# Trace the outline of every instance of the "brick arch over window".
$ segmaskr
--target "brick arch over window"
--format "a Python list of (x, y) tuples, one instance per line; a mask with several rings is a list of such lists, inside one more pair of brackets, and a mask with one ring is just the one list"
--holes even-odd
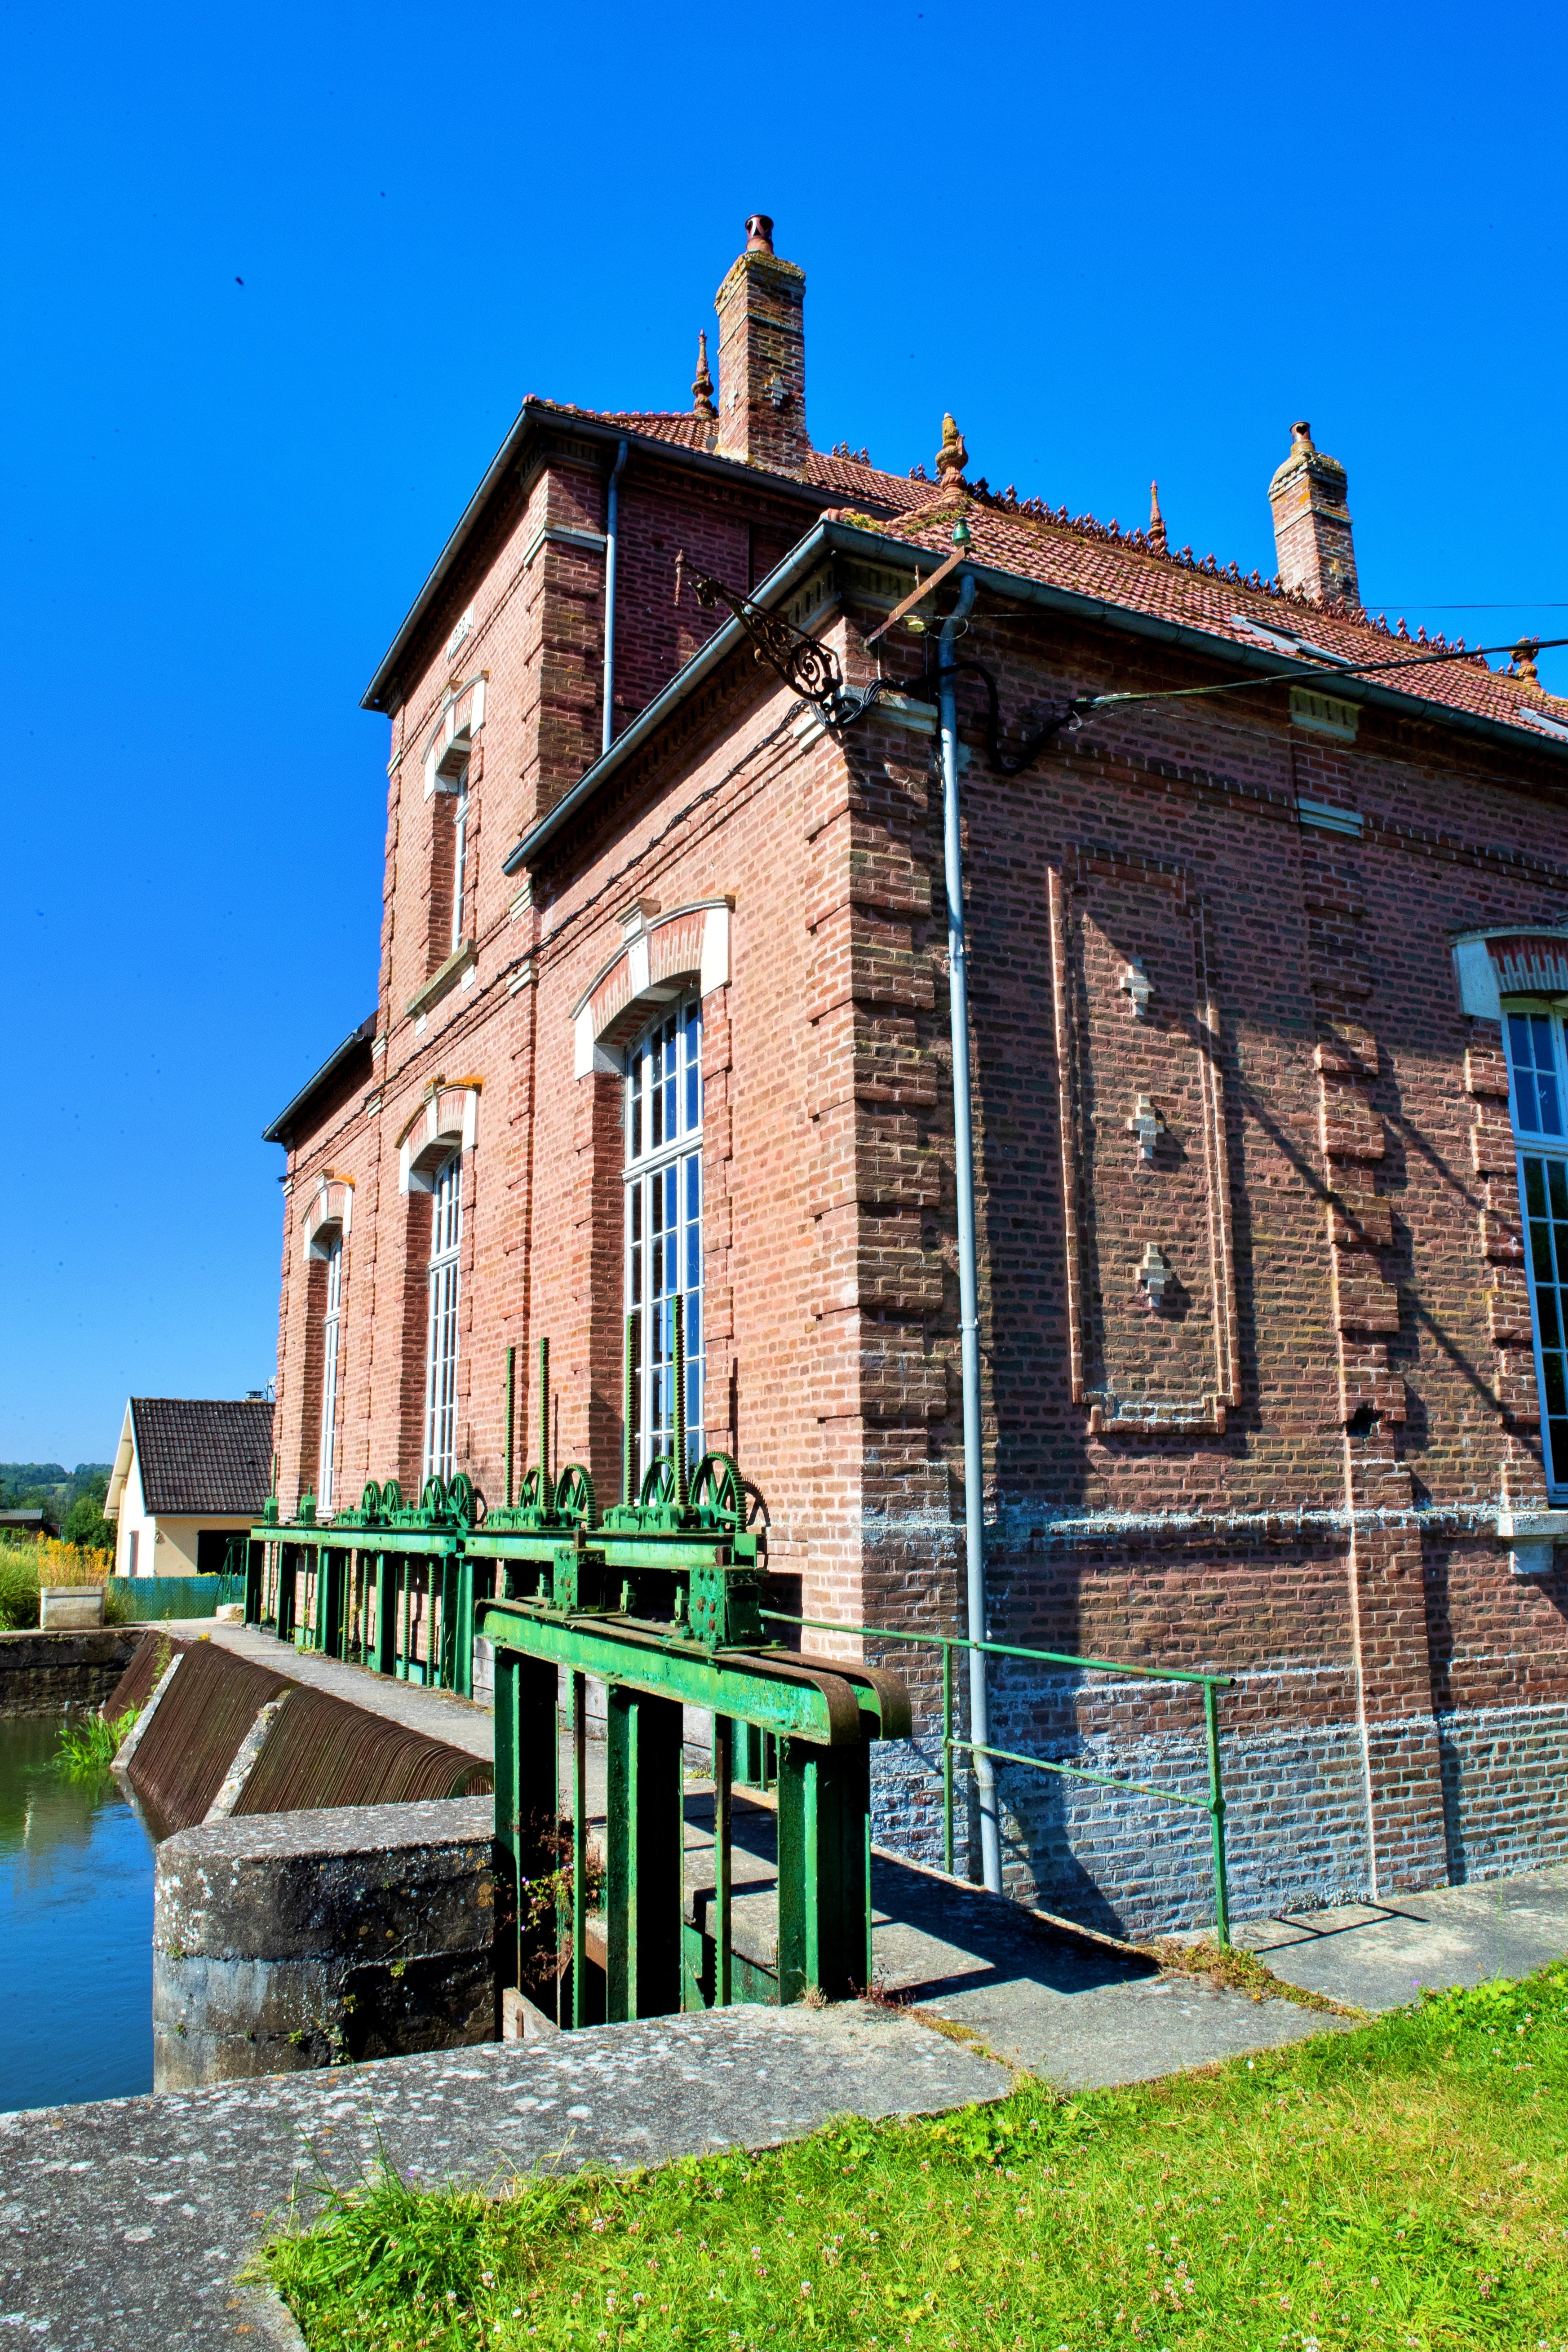
[(327, 1259), (335, 1240), (347, 1239), (352, 1228), (355, 1181), (327, 1170), (318, 1176), (316, 1191), (309, 1201), (300, 1221), (304, 1255), (307, 1259)]
[(1453, 953), (1462, 1010), (1473, 1017), (1500, 1020), (1502, 997), (1568, 998), (1568, 925), (1515, 925), (1474, 930), (1453, 940)]
[(477, 1141), (478, 1110), (482, 1080), (476, 1076), (455, 1080), (437, 1079), (398, 1138), (400, 1192), (430, 1192), (439, 1170), (455, 1148), (471, 1151)]
[(478, 751), (478, 740), (484, 724), (488, 673), (480, 671), (458, 688), (449, 688), (437, 718), (426, 737), (422, 760), (425, 798), (428, 800), (437, 790), (455, 788), (455, 777), (443, 773), (451, 764), (448, 756), (461, 737), (472, 754)]
[(656, 1009), (695, 982), (703, 997), (729, 984), (731, 903), (727, 898), (698, 902), (664, 914), (640, 901), (621, 917), (623, 944), (574, 1007), (574, 1074), (580, 1079), (596, 1069), (621, 1072), (623, 1053)]

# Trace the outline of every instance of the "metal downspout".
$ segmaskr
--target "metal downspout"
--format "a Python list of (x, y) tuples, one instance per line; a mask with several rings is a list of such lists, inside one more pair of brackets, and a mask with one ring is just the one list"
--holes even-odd
[[(953, 612), (941, 627), (938, 680), (941, 758), (942, 777), (944, 866), (947, 907), (960, 1297), (966, 1574), (966, 1622), (971, 1642), (986, 1639), (980, 1370), (969, 1020), (953, 653), (953, 635), (973, 604), (977, 585), (972, 574), (963, 573)], [(991, 1891), (1001, 1892), (1001, 1856), (993, 1763), (988, 1754), (972, 1754), (979, 1809), (983, 1883)], [(969, 1651), (970, 1738), (983, 1748), (990, 1739), (985, 1655)]]
[(609, 478), (607, 498), (605, 591), (605, 635), (603, 677), (603, 719), (601, 756), (611, 749), (614, 731), (615, 640), (616, 583), (618, 482), (627, 457), (628, 443), (624, 437), (619, 443), (616, 461)]

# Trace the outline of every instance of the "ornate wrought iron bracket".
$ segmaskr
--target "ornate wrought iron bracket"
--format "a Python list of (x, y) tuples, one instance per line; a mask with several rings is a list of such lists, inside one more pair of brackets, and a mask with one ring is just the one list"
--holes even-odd
[(683, 553), (678, 560), (678, 572), (690, 577), (699, 604), (707, 611), (722, 602), (740, 623), (752, 646), (754, 659), (771, 667), (785, 687), (816, 709), (826, 726), (837, 731), (853, 723), (872, 707), (891, 682), (876, 680), (857, 692), (847, 689), (839, 664), (832, 650), (778, 614), (768, 612), (711, 575), (685, 564)]

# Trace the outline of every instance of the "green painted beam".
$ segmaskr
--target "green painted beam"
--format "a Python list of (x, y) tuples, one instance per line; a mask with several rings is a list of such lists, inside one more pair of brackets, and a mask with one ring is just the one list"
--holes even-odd
[(825, 1747), (858, 1744), (863, 1737), (861, 1700), (853, 1668), (841, 1672), (801, 1665), (792, 1658), (710, 1652), (697, 1643), (674, 1643), (666, 1633), (633, 1627), (622, 1620), (568, 1617), (518, 1602), (479, 1602), (477, 1633), (503, 1648), (518, 1650), (607, 1682), (668, 1698)]
[(448, 1529), (413, 1530), (377, 1526), (262, 1526), (250, 1530), (254, 1539), (335, 1552), (358, 1551), (445, 1558), (461, 1553), (466, 1549), (461, 1532)]

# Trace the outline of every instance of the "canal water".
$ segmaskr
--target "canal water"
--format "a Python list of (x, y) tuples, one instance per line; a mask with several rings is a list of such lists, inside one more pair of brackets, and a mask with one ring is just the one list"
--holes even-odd
[(152, 1963), (154, 1848), (109, 1773), (81, 1782), (66, 1777), (54, 1763), (63, 1717), (0, 1717), (0, 2112), (148, 2092), (153, 2088)]

